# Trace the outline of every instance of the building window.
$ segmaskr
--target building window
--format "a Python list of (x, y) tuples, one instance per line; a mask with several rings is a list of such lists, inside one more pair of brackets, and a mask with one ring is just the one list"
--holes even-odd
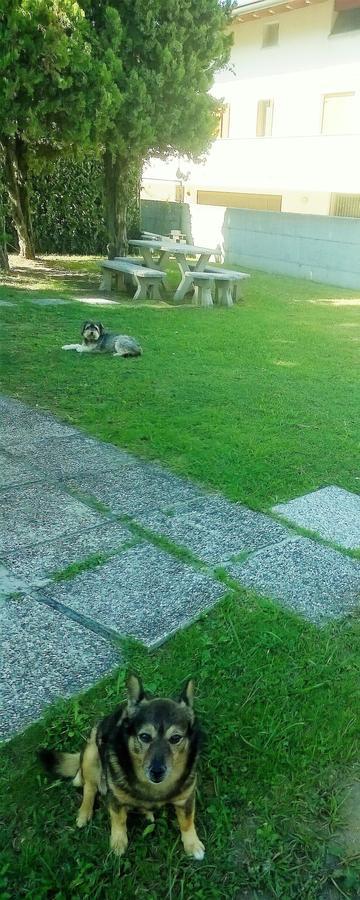
[(229, 137), (230, 121), (230, 104), (224, 104), (220, 117), (218, 121), (218, 126), (216, 136), (219, 139), (225, 139)]
[(269, 99), (258, 101), (257, 112), (256, 135), (258, 137), (269, 137), (272, 135), (273, 115), (273, 100)]
[(277, 23), (265, 24), (263, 34), (263, 38), (262, 47), (265, 48), (270, 47), (277, 46), (279, 42), (279, 24)]
[(335, 0), (334, 10), (335, 16), (332, 29), (330, 34), (338, 34), (345, 33), (357, 30), (360, 30), (360, 0)]
[(347, 92), (349, 93), (328, 94), (323, 97), (321, 132), (323, 134), (334, 135), (349, 134), (353, 133), (356, 126), (355, 92)]
[(342, 194), (332, 194), (331, 198), (330, 215), (344, 217), (360, 218), (360, 195)]

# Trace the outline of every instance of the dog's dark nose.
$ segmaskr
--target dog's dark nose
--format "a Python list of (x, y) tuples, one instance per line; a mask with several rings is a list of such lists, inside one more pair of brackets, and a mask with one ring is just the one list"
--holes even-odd
[(166, 765), (154, 759), (149, 769), (150, 780), (156, 783), (158, 783), (162, 781), (165, 775), (166, 771)]

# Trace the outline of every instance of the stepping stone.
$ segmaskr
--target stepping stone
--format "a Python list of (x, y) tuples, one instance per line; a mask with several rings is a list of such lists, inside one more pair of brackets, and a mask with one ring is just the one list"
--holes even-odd
[(269, 517), (250, 510), (240, 504), (231, 503), (220, 497), (202, 497), (175, 510), (170, 514), (148, 511), (136, 514), (137, 521), (151, 530), (164, 535), (175, 543), (189, 549), (194, 555), (211, 564), (216, 564), (242, 552), (250, 552), (265, 546), (282, 541), (289, 536), (289, 531)]
[(3, 453), (0, 452), (0, 488), (6, 487), (13, 484), (23, 484), (37, 480), (41, 477), (39, 474), (35, 474), (33, 469), (21, 460), (17, 461), (10, 458)]
[(0, 306), (3, 307), (14, 307), (15, 305), (15, 304), (9, 301), (1, 300), (0, 301)]
[(19, 551), (4, 553), (3, 559), (13, 577), (21, 581), (22, 587), (37, 586), (45, 584), (55, 572), (61, 572), (69, 566), (84, 561), (94, 554), (108, 554), (120, 548), (126, 542), (135, 540), (133, 534), (124, 526), (116, 522), (109, 522), (73, 535), (69, 538), (64, 538), (23, 548)]
[[(24, 586), (22, 582), (11, 573), (4, 566), (0, 564), (0, 603), (7, 597), (11, 594), (18, 592), (23, 589)], [(2, 638), (3, 641), (3, 635)]]
[(119, 306), (118, 302), (114, 300), (106, 298), (92, 297), (76, 297), (72, 298), (78, 302), (90, 305), (101, 306), (111, 305), (112, 306)]
[(30, 304), (38, 306), (53, 306), (68, 305), (70, 301), (61, 299), (51, 298), (42, 298), (38, 299), (30, 300)]
[(35, 486), (16, 487), (2, 491), (1, 498), (0, 552), (4, 552), (35, 544), (39, 544), (45, 541), (51, 541), (63, 536), (78, 532), (83, 529), (102, 524), (105, 520), (96, 512), (88, 508), (78, 500), (68, 495), (56, 487), (33, 485)]
[(40, 596), (45, 600), (56, 601), (117, 633), (135, 638), (150, 647), (161, 643), (171, 634), (188, 624), (209, 608), (225, 593), (224, 586), (152, 545), (141, 545), (129, 549), (93, 571), (81, 573), (70, 581), (60, 582), (44, 589)]
[(75, 429), (61, 423), (50, 415), (33, 409), (19, 401), (10, 398), (0, 397), (0, 417), (1, 421), (0, 444), (10, 451), (25, 453), (29, 447), (29, 453), (34, 445), (40, 445), (43, 453), (45, 438), (50, 437), (64, 438), (74, 435), (78, 436), (79, 432)]
[(282, 515), (292, 523), (315, 532), (325, 539), (338, 544), (348, 549), (355, 549), (360, 548), (360, 496), (336, 486), (329, 486), (295, 499), (289, 502), (275, 506), (274, 511)]
[[(39, 462), (43, 476), (51, 480), (68, 477), (87, 472), (92, 474), (112, 469), (121, 474), (121, 468), (126, 465), (133, 465), (139, 462), (137, 458), (125, 452), (113, 445), (90, 438), (78, 432), (74, 435), (64, 439), (47, 437), (43, 441), (46, 451)], [(26, 454), (32, 458), (38, 446), (38, 440), (30, 435), (26, 448)], [(18, 454), (21, 459), (24, 455), (24, 451), (21, 447), (17, 450), (12, 450), (14, 457)]]
[(31, 598), (27, 597), (20, 600), (9, 599), (0, 606), (0, 629), (3, 636), (0, 664), (0, 682), (2, 715), (0, 721), (0, 739), (8, 739), (42, 715), (47, 706), (55, 701), (87, 689), (121, 662), (118, 651), (102, 637)]
[(307, 538), (297, 537), (258, 552), (243, 563), (238, 563), (227, 566), (227, 571), (242, 585), (266, 596), (282, 602), (285, 606), (302, 615), (315, 624), (322, 625), (329, 620), (341, 618), (360, 606), (360, 563), (344, 556), (339, 552), (321, 545)]
[(82, 491), (94, 497), (105, 504), (111, 511), (117, 514), (128, 514), (136, 517), (137, 512), (141, 509), (150, 508), (168, 508), (176, 504), (191, 500), (199, 496), (204, 496), (203, 492), (195, 485), (183, 479), (168, 473), (156, 465), (137, 460), (136, 465), (123, 467), (120, 478), (117, 472), (109, 471), (105, 474), (94, 473), (77, 477), (75, 484)]

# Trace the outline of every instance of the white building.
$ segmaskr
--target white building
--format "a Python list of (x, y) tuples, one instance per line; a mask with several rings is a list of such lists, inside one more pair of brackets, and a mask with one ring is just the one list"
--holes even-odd
[[(229, 68), (218, 75), (212, 92), (226, 103), (219, 138), (215, 141), (205, 163), (196, 165), (182, 159), (163, 162), (154, 160), (144, 169), (142, 199), (181, 200), (192, 203), (312, 214), (360, 216), (360, 0), (252, 0), (242, 0), (233, 12), (233, 29), (234, 40)], [(179, 169), (186, 177), (180, 180)]]

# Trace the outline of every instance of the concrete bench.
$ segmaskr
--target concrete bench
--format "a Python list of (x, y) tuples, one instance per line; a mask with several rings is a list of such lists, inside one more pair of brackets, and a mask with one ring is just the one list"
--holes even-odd
[(165, 273), (161, 271), (148, 268), (139, 263), (133, 261), (128, 258), (116, 258), (113, 260), (105, 260), (102, 264), (102, 277), (100, 287), (101, 290), (107, 290), (111, 291), (113, 277), (115, 276), (117, 280), (119, 289), (125, 289), (125, 277), (129, 275), (135, 283), (136, 289), (135, 293), (133, 297), (134, 300), (150, 298), (154, 300), (160, 300), (163, 296), (165, 277)]
[[(220, 301), (221, 303), (223, 292), (227, 289), (229, 282), (226, 276), (206, 272), (199, 272), (193, 269), (183, 272), (182, 284), (184, 289), (184, 296), (194, 288), (194, 292), (192, 301), (194, 305), (206, 306), (213, 306), (213, 298), (215, 281), (221, 282), (220, 293)], [(228, 297), (225, 305), (232, 305), (232, 298), (230, 292), (230, 303)]]
[[(216, 277), (215, 286), (216, 284), (216, 301), (221, 305), (233, 305), (233, 302), (242, 298), (242, 293), (241, 282), (251, 276), (246, 273), (238, 272), (233, 270), (219, 269), (218, 267), (206, 266), (204, 271), (210, 274), (214, 274)], [(219, 275), (224, 276), (221, 283), (218, 277)], [(225, 286), (226, 278), (229, 283), (228, 287)], [(231, 302), (227, 302), (230, 298)]]

